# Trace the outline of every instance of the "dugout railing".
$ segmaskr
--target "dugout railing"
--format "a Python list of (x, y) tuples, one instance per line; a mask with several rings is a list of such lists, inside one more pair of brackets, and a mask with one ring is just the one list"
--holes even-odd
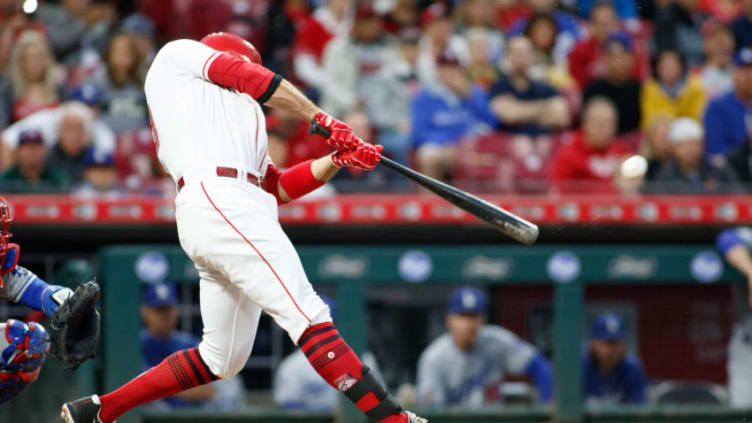
[[(506, 284), (553, 284), (553, 348), (555, 395), (551, 407), (423, 410), (432, 422), (515, 422), (548, 421), (567, 422), (705, 422), (740, 421), (752, 417), (752, 410), (735, 410), (722, 407), (665, 406), (657, 407), (620, 407), (587, 411), (582, 402), (581, 348), (585, 285), (653, 284), (657, 285), (726, 284), (743, 280), (736, 272), (728, 267), (712, 246), (565, 245), (517, 246), (489, 245), (457, 246), (371, 246), (340, 245), (336, 246), (305, 246), (297, 249), (312, 283), (335, 285), (339, 306), (339, 330), (355, 350), (362, 352), (366, 346), (366, 316), (365, 289), (369, 283), (388, 284), (448, 284), (469, 283), (501, 285)], [(112, 390), (138, 373), (141, 363), (138, 336), (140, 321), (138, 310), (141, 281), (151, 278), (160, 278), (187, 283), (197, 283), (197, 276), (192, 264), (178, 246), (114, 246), (103, 249), (100, 254), (100, 280), (103, 285), (102, 309), (104, 314), (103, 389)], [(285, 413), (277, 409), (256, 409), (230, 414), (190, 412), (141, 414), (136, 412), (124, 416), (119, 422), (179, 423), (186, 422), (329, 421), (335, 417), (343, 421), (363, 421), (355, 408), (346, 404), (337, 415)], [(477, 267), (470, 264), (479, 260), (492, 265)], [(635, 271), (623, 263), (633, 263)], [(652, 263), (647, 268), (638, 263)]]

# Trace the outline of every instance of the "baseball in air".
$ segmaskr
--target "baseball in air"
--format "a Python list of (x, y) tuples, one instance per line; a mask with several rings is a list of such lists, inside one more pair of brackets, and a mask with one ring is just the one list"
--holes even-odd
[(620, 170), (623, 177), (630, 179), (635, 178), (639, 178), (645, 175), (647, 171), (648, 167), (648, 162), (643, 156), (639, 155), (633, 155), (625, 160), (622, 164)]

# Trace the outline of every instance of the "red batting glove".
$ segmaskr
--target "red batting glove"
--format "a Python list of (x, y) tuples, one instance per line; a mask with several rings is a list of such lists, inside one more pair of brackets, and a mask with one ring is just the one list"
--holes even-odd
[(362, 142), (360, 142), (357, 146), (354, 151), (348, 152), (338, 152), (331, 156), (333, 164), (338, 167), (343, 167), (345, 166), (357, 169), (366, 170), (373, 170), (381, 159), (381, 153), (383, 150), (383, 145), (373, 145)]
[(339, 152), (349, 152), (355, 150), (359, 142), (359, 140), (353, 133), (351, 128), (346, 124), (338, 120), (323, 112), (319, 111), (314, 118), (314, 122), (318, 123), (318, 125), (326, 129), (331, 133), (330, 137), (326, 139), (326, 143), (337, 150)]

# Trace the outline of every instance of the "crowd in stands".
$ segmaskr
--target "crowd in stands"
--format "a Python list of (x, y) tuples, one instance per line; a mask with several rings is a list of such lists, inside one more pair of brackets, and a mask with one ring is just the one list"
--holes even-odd
[[(430, 175), (477, 191), (539, 193), (734, 193), (748, 191), (752, 180), (752, 0), (705, 1), (701, 0), (221, 0), (67, 0), (51, 1), (0, 0), (0, 170), (0, 187), (3, 192), (73, 192), (81, 195), (175, 192), (156, 159), (143, 89), (144, 74), (160, 45), (177, 38), (199, 39), (211, 31), (229, 31), (250, 40), (259, 50), (266, 66), (293, 82), (331, 114), (359, 127), (356, 133), (368, 141), (384, 145), (386, 155)], [(306, 122), (296, 122), (278, 111), (266, 110), (272, 160), (281, 168), (329, 152), (319, 138), (308, 134)], [(338, 191), (414, 189), (404, 181), (383, 171), (360, 174), (345, 170), (333, 182)], [(625, 160), (634, 155), (645, 157), (646, 166), (632, 166), (625, 168)]]

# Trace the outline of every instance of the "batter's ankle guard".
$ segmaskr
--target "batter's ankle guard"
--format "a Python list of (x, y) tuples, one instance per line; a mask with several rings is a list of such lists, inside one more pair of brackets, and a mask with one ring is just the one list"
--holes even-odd
[(381, 421), (393, 414), (398, 414), (402, 412), (402, 407), (384, 388), (378, 380), (374, 376), (367, 366), (363, 364), (362, 371), (362, 378), (346, 391), (344, 393), (355, 405), (368, 395), (372, 393), (371, 402), (374, 398), (378, 401), (373, 407), (365, 411), (368, 418), (371, 423), (376, 423)]

